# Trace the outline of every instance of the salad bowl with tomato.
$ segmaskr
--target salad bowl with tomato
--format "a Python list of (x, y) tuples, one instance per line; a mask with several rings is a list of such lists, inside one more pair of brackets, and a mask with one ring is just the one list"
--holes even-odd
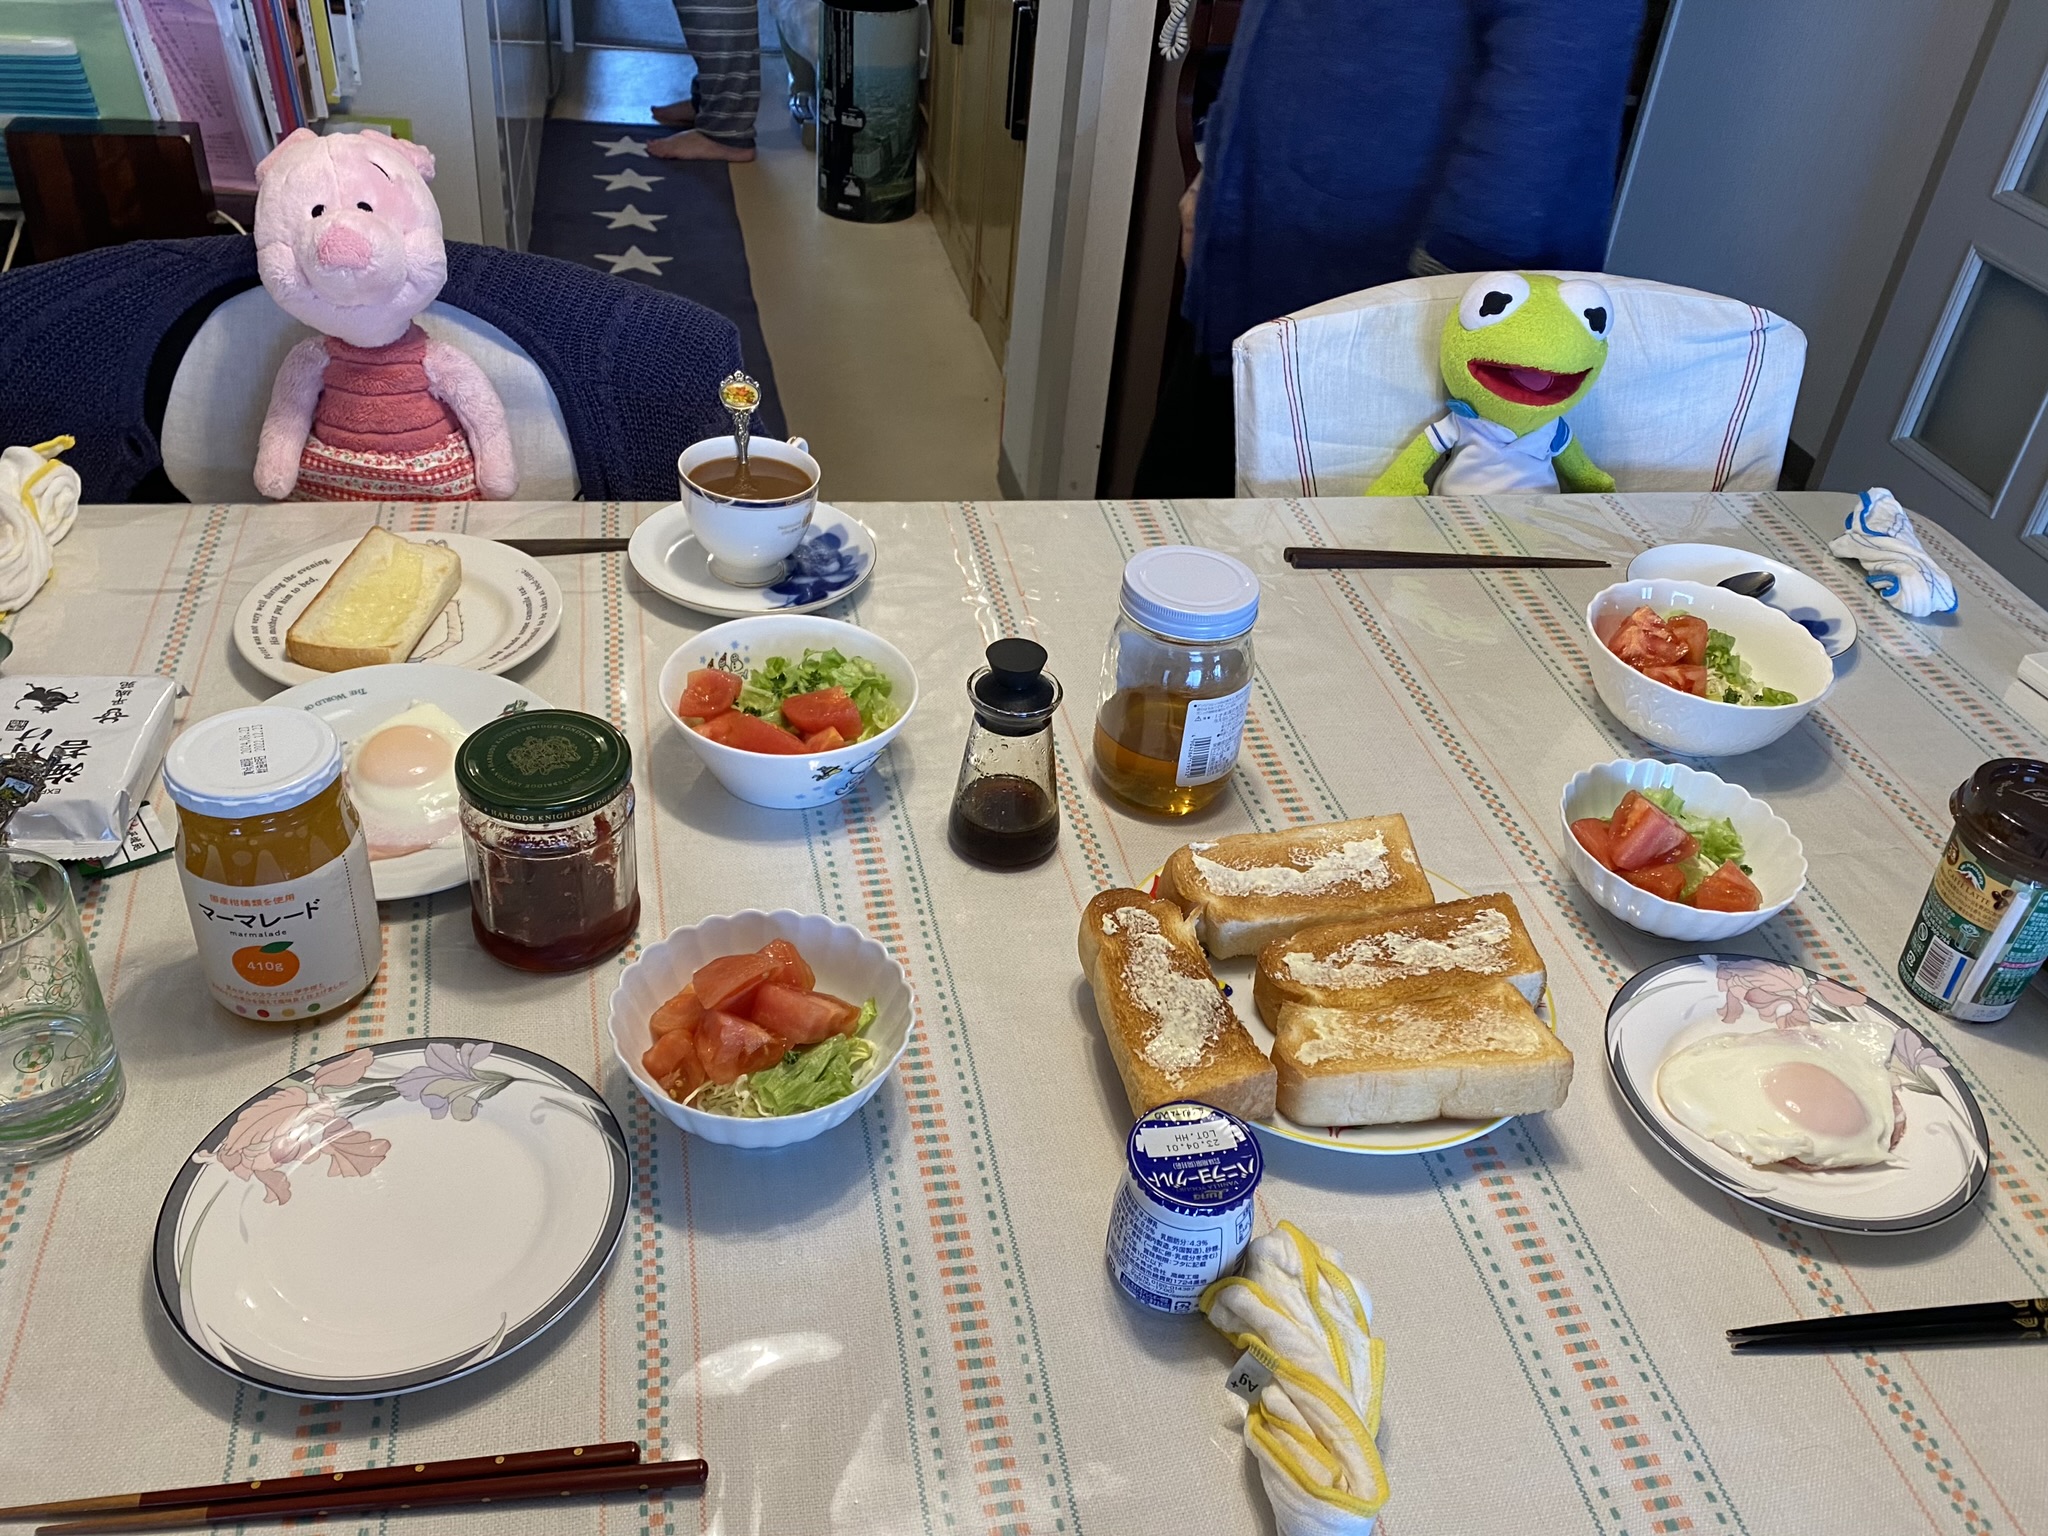
[(1731, 756), (1759, 749), (1793, 729), (1828, 692), (1834, 680), (1833, 665), (1820, 643), (1794, 620), (1760, 602), (1719, 587), (1676, 579), (1625, 580), (1598, 593), (1586, 609), (1589, 661), (1597, 693), (1610, 711), (1635, 733), (1658, 747), (1692, 756)]
[(664, 709), (722, 786), (742, 800), (769, 808), (798, 809), (824, 804), (850, 793), (901, 731), (919, 697), (915, 671), (901, 650), (858, 626), (814, 615), (765, 615), (735, 620), (706, 630), (677, 649), (664, 665), (658, 684)]
[(1688, 943), (1716, 943), (1749, 931), (1783, 910), (1803, 888), (1808, 870), (1802, 846), (1787, 822), (1741, 787), (1697, 768), (1651, 760), (1619, 760), (1582, 771), (1564, 786), (1560, 802), (1566, 860), (1578, 882), (1605, 911), (1648, 933)]

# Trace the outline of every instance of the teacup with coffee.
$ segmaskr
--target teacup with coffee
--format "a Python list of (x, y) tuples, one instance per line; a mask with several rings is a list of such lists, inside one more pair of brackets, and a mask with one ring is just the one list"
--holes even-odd
[(732, 585), (749, 587), (770, 586), (786, 574), (787, 560), (801, 541), (815, 510), (821, 469), (802, 439), (749, 438), (747, 460), (741, 463), (736, 438), (729, 435), (705, 439), (684, 450), (678, 460), (678, 472), (692, 530), (708, 556), (711, 576)]

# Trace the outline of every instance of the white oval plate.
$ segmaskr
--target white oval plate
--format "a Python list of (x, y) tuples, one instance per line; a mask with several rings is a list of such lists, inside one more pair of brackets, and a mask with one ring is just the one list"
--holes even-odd
[(762, 614), (803, 614), (822, 609), (853, 593), (871, 576), (879, 559), (875, 535), (862, 522), (821, 501), (793, 559), (792, 572), (782, 581), (759, 589), (735, 586), (711, 576), (706, 555), (689, 526), (686, 506), (679, 502), (660, 509), (638, 525), (628, 544), (632, 567), (651, 588), (674, 601), (702, 612), (728, 617), (744, 617)]
[[(1942, 1222), (1972, 1204), (1989, 1170), (1988, 1135), (1979, 1107), (1960, 1076), (1917, 1030), (1856, 990), (1796, 966), (1750, 955), (1704, 954), (1672, 959), (1640, 972), (1620, 989), (1609, 1011), (1606, 1028), (1607, 1064), (1621, 1094), (1651, 1136), (1691, 1172), (1756, 1209), (1805, 1224), (1854, 1234), (1916, 1231)], [(1857, 1023), (1893, 1031), (1890, 1061), (1908, 1124), (1888, 1163), (1869, 1167), (1813, 1171), (1754, 1166), (1681, 1125), (1666, 1109), (1654, 1088), (1658, 1068), (1671, 1053), (1710, 1035), (1770, 1031), (1780, 1018), (1789, 1023)], [(1778, 1018), (1758, 1012), (1759, 1002)]]
[[(401, 533), (399, 537), (451, 547), (464, 563), (459, 590), (414, 649), (410, 662), (431, 662), (488, 673), (503, 673), (533, 655), (552, 637), (562, 618), (563, 598), (558, 582), (537, 560), (496, 541), (453, 533)], [(290, 686), (339, 676), (294, 664), (286, 655), (286, 632), (360, 539), (351, 539), (324, 546), (285, 563), (261, 578), (240, 606), (235, 619), (235, 645), (245, 660), (267, 677)]]
[[(1309, 1145), (1358, 1155), (1397, 1156), (1460, 1146), (1486, 1136), (1516, 1116), (1505, 1116), (1487, 1120), (1442, 1119), (1393, 1125), (1318, 1127), (1296, 1123), (1276, 1109), (1271, 1120), (1248, 1122), (1260, 1133)], [(1276, 1037), (1259, 1016), (1253, 999), (1257, 956), (1211, 959), (1212, 972), (1227, 986), (1229, 1001), (1259, 1049), (1270, 1057)], [(1555, 1033), (1555, 1012), (1551, 993), (1547, 985), (1537, 1015)], [(1463, 899), (1473, 894), (1427, 870), (1436, 886), (1448, 887), (1454, 894), (1438, 900)], [(1158, 878), (1156, 871), (1145, 887), (1156, 899)]]
[(414, 1391), (460, 1377), (518, 1349), (564, 1316), (606, 1269), (622, 1233), (630, 1189), (630, 1163), (620, 1125), (602, 1098), (567, 1068), (521, 1048), (484, 1040), (408, 1038), (382, 1042), (302, 1068), (251, 1098), (204, 1137), (174, 1180), (157, 1221), (153, 1269), (159, 1296), (177, 1329), (209, 1362), (243, 1381), (298, 1397), (357, 1399)]
[(1657, 546), (1636, 556), (1626, 571), (1628, 579), (1683, 579), (1714, 586), (1729, 576), (1756, 571), (1770, 571), (1776, 578), (1775, 587), (1760, 600), (1791, 618), (1814, 635), (1830, 658), (1838, 657), (1856, 645), (1857, 629), (1852, 613), (1833, 592), (1804, 572), (1765, 556), (1729, 546), (1685, 543)]
[[(503, 715), (548, 706), (539, 696), (509, 679), (441, 664), (405, 663), (349, 670), (283, 691), (267, 701), (274, 705), (305, 709), (330, 723), (347, 753), (376, 727), (416, 703), (429, 702), (441, 707), (467, 732)], [(424, 896), (465, 884), (468, 870), (458, 828), (444, 842), (397, 858), (372, 861), (371, 870), (376, 899), (386, 901)]]

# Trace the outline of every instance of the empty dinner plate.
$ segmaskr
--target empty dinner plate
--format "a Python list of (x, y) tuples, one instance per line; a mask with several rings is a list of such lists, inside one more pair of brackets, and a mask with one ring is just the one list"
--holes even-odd
[[(1743, 954), (1703, 954), (1672, 959), (1641, 972), (1620, 989), (1609, 1011), (1606, 1033), (1608, 1065), (1623, 1098), (1654, 1139), (1687, 1169), (1742, 1202), (1790, 1220), (1841, 1232), (1894, 1234), (1932, 1226), (1967, 1208), (1983, 1185), (1990, 1159), (1985, 1121), (1961, 1076), (1918, 1031), (1853, 987), (1793, 965)], [(1659, 1072), (1677, 1052), (1714, 1036), (1801, 1036), (1824, 1034), (1881, 1067), (1891, 1089), (1887, 1132), (1895, 1136), (1887, 1162), (1857, 1167), (1806, 1169), (1779, 1163), (1760, 1168), (1677, 1120), (1659, 1091)], [(1713, 1076), (1713, 1110), (1751, 1136), (1748, 1119), (1761, 1104), (1767, 1122), (1774, 1102), (1814, 1092), (1812, 1067), (1804, 1061), (1787, 1077), (1782, 1063), (1757, 1061), (1761, 1079), (1739, 1070)], [(1814, 1103), (1805, 1111), (1827, 1134), (1844, 1134), (1841, 1121), (1827, 1123), (1828, 1104)], [(1760, 1053), (1745, 1046), (1738, 1057), (1755, 1060)]]
[(518, 1047), (476, 1039), (413, 1037), (370, 1045), (296, 1070), (244, 1103), (201, 1141), (171, 1185), (156, 1226), (153, 1269), (159, 1296), (176, 1328), (211, 1363), (246, 1382), (296, 1396), (352, 1400), (413, 1391), (460, 1377), (516, 1350), (562, 1318), (606, 1269), (622, 1233), (630, 1185), (629, 1155), (618, 1123), (603, 1099), (567, 1068)]
[(1669, 578), (1715, 585), (1730, 576), (1766, 570), (1776, 578), (1775, 586), (1759, 600), (1785, 614), (1813, 634), (1831, 659), (1845, 653), (1856, 644), (1857, 627), (1848, 607), (1822, 583), (1793, 567), (1751, 551), (1712, 544), (1686, 543), (1662, 545), (1645, 551), (1630, 562), (1628, 580)]
[(629, 557), (636, 573), (659, 594), (699, 611), (734, 618), (768, 613), (803, 614), (822, 609), (853, 593), (872, 575), (879, 555), (874, 535), (862, 522), (820, 501), (782, 580), (759, 588), (738, 587), (712, 576), (707, 556), (689, 526), (686, 506), (679, 502), (656, 511), (637, 527), (629, 543)]

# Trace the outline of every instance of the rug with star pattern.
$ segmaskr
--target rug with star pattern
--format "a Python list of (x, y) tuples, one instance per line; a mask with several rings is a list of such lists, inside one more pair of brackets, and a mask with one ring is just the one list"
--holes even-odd
[(726, 165), (716, 163), (663, 161), (647, 154), (646, 143), (666, 130), (550, 119), (544, 129), (529, 249), (536, 253), (569, 260), (693, 299), (726, 316), (739, 330), (745, 367), (761, 383), (764, 401), (755, 418), (755, 430), (782, 436), (787, 431), (751, 285), (745, 245)]

